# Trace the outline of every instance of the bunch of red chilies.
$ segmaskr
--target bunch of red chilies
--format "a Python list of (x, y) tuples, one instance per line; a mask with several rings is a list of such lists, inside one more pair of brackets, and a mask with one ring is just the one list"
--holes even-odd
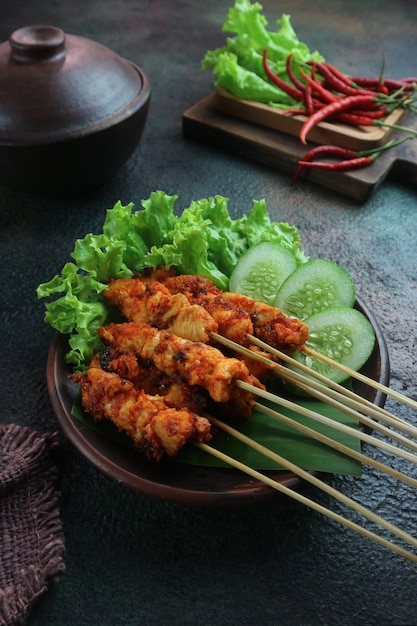
[[(308, 151), (298, 162), (298, 167), (291, 183), (296, 182), (304, 168), (316, 168), (331, 171), (346, 171), (370, 165), (382, 152), (416, 136), (417, 131), (399, 126), (387, 124), (384, 120), (394, 109), (401, 108), (417, 112), (414, 100), (417, 89), (417, 78), (390, 79), (350, 77), (329, 63), (312, 61), (298, 67), (300, 79), (293, 70), (291, 53), (286, 60), (286, 71), (291, 83), (285, 81), (273, 72), (267, 61), (267, 50), (263, 52), (263, 67), (268, 78), (283, 91), (299, 102), (301, 106), (287, 109), (284, 114), (306, 115), (307, 119), (302, 126), (299, 137), (303, 144), (307, 143), (306, 139), (313, 127), (324, 120), (356, 126), (375, 126), (391, 128), (409, 132), (407, 136), (392, 141), (372, 150), (356, 151), (334, 145), (319, 145)], [(320, 157), (341, 159), (337, 161), (316, 161)]]

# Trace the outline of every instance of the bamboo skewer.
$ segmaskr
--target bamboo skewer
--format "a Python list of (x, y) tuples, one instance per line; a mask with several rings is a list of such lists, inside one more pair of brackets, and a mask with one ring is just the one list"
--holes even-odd
[(319, 432), (314, 429), (288, 417), (277, 411), (260, 403), (255, 403), (255, 408), (265, 414), (326, 445), (345, 455), (350, 457), (363, 464), (368, 465), (388, 475), (413, 487), (416, 487), (417, 481), (403, 473), (393, 468), (343, 444), (334, 440), (330, 437)]
[[(283, 407), (294, 411), (319, 423), (324, 424), (376, 447), (378, 447), (413, 463), (417, 463), (417, 456), (374, 437), (363, 432), (329, 418), (296, 403), (249, 384), (243, 381), (236, 381), (238, 387)], [(417, 488), (417, 479), (414, 484)]]
[(402, 394), (362, 374), (343, 365), (316, 351), (309, 347), (305, 346), (302, 348), (306, 353), (344, 372), (350, 376), (392, 397), (402, 403), (408, 405), (408, 406), (417, 410), (417, 401)]
[(336, 513), (290, 488), (275, 481), (269, 477), (212, 447), (204, 443), (194, 444), (202, 450), (220, 459), (229, 465), (241, 471), (303, 504), (356, 532), (368, 538), (393, 551), (407, 559), (417, 563), (417, 556), (401, 547), (374, 533), (337, 513)]
[[(280, 377), (296, 385), (306, 391), (311, 395), (352, 417), (371, 429), (379, 432), (387, 436), (408, 448), (417, 451), (417, 443), (398, 434), (369, 418), (370, 415), (376, 419), (381, 419), (397, 428), (404, 430), (409, 434), (417, 436), (417, 430), (413, 427), (403, 429), (396, 421), (389, 418), (385, 420), (385, 416), (380, 414), (381, 408), (369, 403), (364, 404), (363, 399), (359, 396), (353, 393), (347, 396), (335, 389), (326, 386), (312, 379), (307, 379), (306, 377), (279, 364), (276, 364), (271, 367)], [(362, 412), (365, 407), (367, 416)], [(334, 385), (342, 389), (345, 389), (339, 385)]]
[[(236, 381), (237, 386), (267, 400), (299, 413), (321, 423), (373, 445), (413, 463), (417, 463), (417, 456), (365, 433), (326, 417), (309, 409), (264, 390), (257, 388), (242, 381)], [(314, 429), (303, 425), (262, 404), (256, 403), (256, 408), (269, 415), (339, 451), (363, 463), (371, 466), (415, 488), (417, 487), (417, 480), (384, 464), (374, 460), (320, 433)], [(213, 339), (224, 345), (253, 359), (260, 361), (284, 377), (290, 378), (299, 384), (303, 381), (304, 388), (311, 393), (311, 388), (314, 387), (315, 395), (324, 401), (330, 402), (329, 394), (323, 394), (321, 390), (330, 391), (326, 386), (299, 374), (271, 360), (262, 354), (256, 353), (220, 335), (212, 333)], [(379, 430), (390, 437), (415, 450), (416, 444), (372, 421), (367, 419), (363, 414), (351, 410), (340, 402), (336, 401), (331, 405), (353, 416), (375, 430)], [(403, 422), (386, 416), (384, 412), (382, 416), (397, 428), (403, 428)], [(256, 338), (256, 345), (269, 350), (272, 354), (281, 353)], [(349, 395), (349, 402), (353, 402), (362, 409), (361, 397), (352, 393), (353, 399)], [(380, 418), (378, 412), (379, 407), (369, 403), (373, 407), (378, 410), (373, 414)], [(336, 397), (342, 397), (346, 401), (345, 395), (336, 393)], [(411, 428), (411, 432), (417, 434), (417, 429)], [(346, 389), (339, 385), (335, 384), (338, 389)], [(291, 357), (283, 355), (291, 361)], [(318, 375), (323, 379), (327, 381), (325, 377)], [(368, 407), (367, 400), (364, 407)]]
[[(390, 413), (381, 407), (378, 407), (368, 400), (359, 396), (349, 389), (333, 381), (292, 358), (292, 357), (270, 346), (264, 342), (248, 334), (248, 338), (252, 343), (276, 356), (287, 363), (291, 364), (301, 371), (302, 371), (322, 382), (326, 386), (338, 391), (343, 395), (355, 401), (359, 401), (367, 408), (368, 412), (372, 412), (373, 416), (398, 429), (400, 429), (411, 436), (417, 437), (417, 428), (409, 424), (404, 420)], [(367, 384), (373, 383), (380, 384), (367, 377), (363, 377), (363, 382), (369, 381)], [(333, 360), (332, 363), (337, 364)]]
[[(350, 427), (331, 419), (270, 393), (238, 380), (237, 385), (249, 391), (256, 395), (307, 416), (316, 421), (327, 424), (334, 428), (373, 445), (400, 456), (411, 462), (417, 463), (417, 456), (406, 452)], [(384, 464), (374, 460), (362, 453), (356, 451), (313, 429), (287, 417), (262, 404), (256, 403), (257, 409), (318, 440), (346, 455), (357, 460), (412, 486), (417, 488), (417, 480)], [(305, 377), (290, 370), (262, 355), (254, 352), (224, 337), (213, 334), (216, 341), (245, 355), (261, 362), (275, 370), (285, 370), (284, 376), (303, 381), (309, 391), (311, 386), (315, 386), (315, 380), (311, 381)], [(375, 429), (379, 428), (386, 434), (415, 449), (415, 444), (369, 420), (364, 416), (354, 412), (354, 416), (363, 419), (367, 425)], [(337, 402), (333, 405), (339, 410), (348, 411), (343, 404)], [(352, 395), (362, 408), (360, 396)], [(324, 385), (316, 383), (316, 388), (328, 390)], [(329, 398), (323, 393), (323, 399), (328, 402)], [(392, 421), (398, 427), (397, 420)], [(259, 341), (262, 346), (269, 346)], [(372, 407), (378, 408), (370, 403)]]
[[(250, 350), (239, 346), (238, 351), (243, 352), (250, 358), (257, 358), (276, 371), (286, 369), (286, 373), (280, 372), (282, 377), (311, 393), (314, 386), (313, 395), (352, 416), (366, 425), (387, 435), (416, 451), (417, 447), (415, 443), (379, 424), (375, 424), (372, 420), (357, 411), (366, 408), (374, 417), (381, 418), (381, 414), (390, 424), (398, 428), (400, 421), (383, 411), (373, 410), (375, 406), (368, 401), (362, 403), (362, 398), (352, 393), (350, 397), (335, 390), (330, 391), (325, 385), (309, 379), (263, 357), (260, 358)], [(299, 467), (218, 420), (210, 417), (213, 424), (229, 433), (300, 477), (321, 489), (338, 500), (391, 532), (413, 546), (417, 546), (416, 539), (330, 486), (309, 472)], [(417, 556), (401, 548), (309, 499), (278, 483), (274, 483), (269, 477), (212, 448), (215, 457), (222, 458), (230, 465), (260, 480), (266, 484), (288, 495), (335, 520), (417, 563)], [(335, 421), (276, 396), (268, 392), (254, 387), (238, 380), (237, 385), (241, 388), (252, 392), (253, 394), (296, 411), (320, 422), (324, 423), (355, 436), (371, 444), (398, 455), (412, 462), (417, 463), (417, 457), (383, 442), (376, 443), (375, 438), (339, 423), (335, 427)], [(273, 410), (257, 402), (256, 408), (301, 430), (326, 444), (375, 467), (415, 487), (417, 486), (417, 481), (342, 444)], [(236, 344), (222, 337), (220, 342), (236, 350)], [(211, 449), (207, 444), (200, 444), (203, 449)], [(415, 434), (413, 429), (406, 429), (408, 433)]]
[[(313, 375), (322, 382), (318, 383), (316, 380), (308, 378), (288, 368), (246, 348), (224, 337), (215, 335), (215, 340), (238, 352), (263, 363), (282, 378), (295, 384), (303, 389), (313, 396), (356, 419), (371, 429), (378, 431), (410, 449), (417, 451), (417, 443), (406, 438), (390, 430), (379, 423), (368, 418), (371, 417), (383, 422), (413, 437), (417, 437), (417, 429), (369, 401), (359, 396), (352, 391), (328, 379), (319, 373), (311, 371), (307, 366), (300, 364), (291, 357), (273, 348), (261, 341), (251, 337), (256, 345), (287, 362), (292, 363), (301, 370)], [(353, 408), (357, 411), (349, 410)]]
[(210, 415), (208, 417), (213, 424), (258, 452), (268, 458), (312, 484), (352, 509), (366, 517), (370, 520), (388, 530), (411, 545), (417, 548), (417, 539), (375, 513), (339, 491), (324, 481), (298, 466), (294, 463), (274, 452), (235, 429), (229, 425)]
[[(352, 417), (372, 430), (378, 431), (408, 448), (417, 452), (417, 442), (408, 439), (402, 435), (392, 431), (392, 430), (370, 418), (369, 414), (378, 419), (378, 411), (374, 412), (367, 410), (368, 417), (359, 412), (363, 407), (360, 401), (352, 400), (334, 390), (326, 388), (322, 385), (313, 381), (306, 383), (306, 378), (290, 371), (287, 367), (287, 372), (284, 374), (281, 373), (281, 377), (296, 385), (316, 398), (338, 410)], [(354, 408), (359, 410), (352, 410)]]
[[(390, 426), (407, 434), (412, 437), (417, 437), (417, 428), (376, 405), (347, 388), (324, 377), (304, 366), (308, 373), (316, 377), (320, 376), (320, 379), (316, 380), (308, 378), (284, 366), (280, 366), (276, 373), (286, 378), (292, 377), (295, 383), (299, 382), (303, 383), (309, 393), (311, 388), (320, 390), (332, 397), (338, 397), (343, 402), (349, 406), (355, 408), (359, 411), (366, 411), (367, 415), (376, 419), (382, 421)], [(297, 361), (286, 355), (288, 363), (293, 363), (296, 368), (299, 365)], [(327, 382), (318, 382), (321, 379)]]

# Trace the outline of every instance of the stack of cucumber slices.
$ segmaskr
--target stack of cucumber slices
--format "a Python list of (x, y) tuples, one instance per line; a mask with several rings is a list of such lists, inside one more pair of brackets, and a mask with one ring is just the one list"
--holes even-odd
[[(309, 330), (309, 337), (306, 346), (355, 371), (359, 370), (369, 358), (375, 346), (375, 334), (372, 325), (360, 311), (354, 308), (356, 300), (354, 283), (348, 272), (333, 261), (322, 259), (312, 259), (299, 266), (290, 250), (277, 243), (265, 242), (252, 247), (242, 256), (231, 275), (229, 287), (231, 291), (243, 294), (279, 308), (282, 312), (305, 322)], [(295, 360), (303, 364), (338, 383), (346, 381), (350, 376), (346, 373), (313, 357), (302, 351), (296, 351), (293, 356)]]

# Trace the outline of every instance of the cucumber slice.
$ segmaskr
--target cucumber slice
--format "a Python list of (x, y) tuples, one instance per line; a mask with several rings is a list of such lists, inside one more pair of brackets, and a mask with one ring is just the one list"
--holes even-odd
[(270, 304), (274, 302), (279, 288), (284, 281), (298, 267), (294, 256), (290, 250), (277, 243), (269, 242), (263, 242), (248, 249), (240, 258), (230, 278), (229, 285), (230, 291), (248, 296), (254, 299)]
[[(307, 346), (356, 371), (364, 365), (372, 353), (375, 343), (375, 334), (372, 325), (364, 315), (356, 309), (344, 307), (336, 307), (326, 309), (311, 316), (305, 322), (309, 329), (309, 338), (306, 343)], [(338, 383), (348, 380), (349, 375), (306, 354), (302, 351), (296, 351), (293, 356), (297, 361), (305, 365)]]
[(353, 307), (355, 300), (355, 289), (353, 281), (348, 272), (333, 261), (322, 259), (313, 259), (298, 267), (285, 281), (281, 286), (274, 302), (275, 306), (288, 315), (304, 321), (312, 315), (327, 308), (337, 306)]

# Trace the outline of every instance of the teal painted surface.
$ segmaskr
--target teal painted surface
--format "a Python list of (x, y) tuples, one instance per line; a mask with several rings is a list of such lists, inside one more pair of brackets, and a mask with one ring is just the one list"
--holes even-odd
[[(46, 389), (45, 366), (52, 333), (43, 322), (43, 307), (36, 301), (35, 286), (53, 276), (67, 260), (75, 239), (101, 226), (104, 212), (118, 200), (139, 202), (157, 188), (179, 196), (179, 206), (187, 206), (191, 200), (215, 194), (227, 195), (236, 217), (255, 198), (265, 198), (273, 218), (299, 226), (307, 255), (335, 260), (351, 272), (359, 294), (375, 314), (385, 336), (391, 359), (391, 386), (416, 399), (417, 189), (389, 179), (364, 205), (307, 183), (291, 187), (288, 176), (182, 138), (181, 113), (211, 91), (211, 75), (200, 71), (200, 61), (206, 50), (222, 44), (224, 36), (220, 31), (229, 4), (222, 0), (195, 2), (112, 0), (57, 2), (1, 0), (0, 13), (0, 41), (4, 41), (14, 29), (33, 23), (53, 23), (68, 32), (96, 39), (143, 67), (151, 78), (153, 93), (148, 122), (139, 148), (124, 169), (102, 188), (76, 197), (50, 198), (0, 188), (0, 229), (2, 344), (0, 364), (0, 421), (24, 424), (45, 432), (58, 428)], [(329, 625), (364, 626), (417, 624), (415, 566), (293, 502), (280, 498), (258, 507), (238, 510), (196, 509), (158, 501), (120, 487), (97, 472), (64, 440), (59, 461), (62, 493), (61, 509), (66, 539), (66, 572), (57, 585), (50, 587), (31, 614), (30, 626), (125, 626), (170, 624), (189, 626), (211, 625), (312, 626)], [(417, 2), (296, 0), (290, 3), (264, 1), (265, 12), (271, 24), (283, 12), (290, 13), (299, 37), (347, 72), (377, 76), (385, 54), (385, 74), (396, 77), (416, 74)], [(361, 479), (334, 477), (333, 485), (415, 535), (416, 531), (416, 493), (366, 467)], [(417, 414), (389, 400), (388, 409), (417, 425)], [(307, 493), (342, 513), (346, 511), (310, 488)], [(396, 459), (395, 466), (415, 476), (415, 469)], [(385, 454), (367, 448), (368, 454), (385, 461)]]

